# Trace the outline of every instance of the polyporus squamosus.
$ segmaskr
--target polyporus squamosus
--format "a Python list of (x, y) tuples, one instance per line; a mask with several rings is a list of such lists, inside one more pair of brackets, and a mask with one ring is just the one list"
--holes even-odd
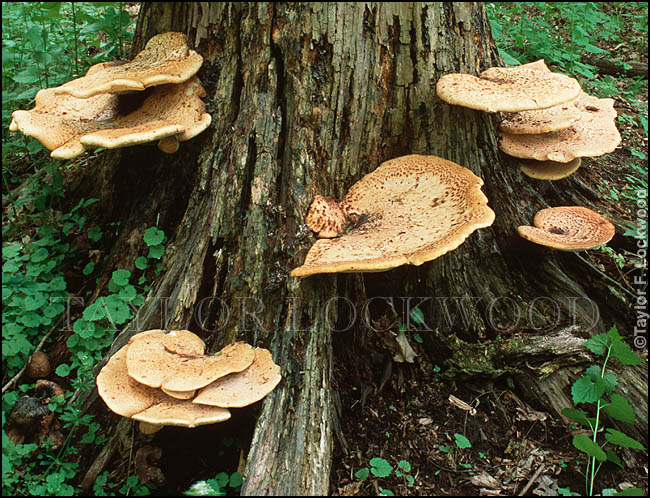
[(531, 64), (512, 67), (495, 67), (482, 72), (479, 77), (461, 73), (452, 73), (442, 76), (438, 81), (436, 87), (437, 96), (447, 103), (489, 112), (513, 112), (548, 108), (572, 101), (578, 96), (581, 90), (577, 80), (563, 74), (550, 72), (541, 59)]
[[(259, 400), (272, 391), (281, 379), (279, 366), (272, 361), (270, 352), (239, 342), (225, 347), (215, 356), (204, 356), (205, 345), (201, 339), (190, 331), (182, 330), (168, 332), (160, 330), (149, 330), (133, 336), (129, 343), (112, 356), (97, 377), (98, 393), (110, 409), (117, 414), (140, 421), (140, 430), (149, 435), (165, 425), (191, 427), (224, 421), (232, 417), (227, 407), (242, 407)], [(209, 395), (206, 402), (194, 402), (194, 391), (202, 387)], [(205, 383), (207, 378), (215, 378), (219, 380)], [(177, 389), (164, 389), (165, 384)]]
[[(469, 170), (453, 162), (434, 156), (408, 155), (384, 162), (374, 171), (365, 176), (351, 188), (339, 205), (341, 213), (356, 226), (347, 231), (341, 230), (336, 238), (318, 240), (309, 251), (303, 265), (291, 271), (291, 276), (302, 277), (318, 273), (366, 271), (380, 271), (406, 264), (420, 265), (456, 248), (476, 229), (491, 226), (495, 217), (494, 213), (487, 205), (488, 200), (481, 190), (483, 181)], [(320, 220), (318, 214), (311, 209), (308, 218), (310, 228), (319, 232), (324, 226), (330, 230), (339, 224)], [(319, 202), (317, 210), (321, 212), (321, 206), (330, 206)], [(327, 216), (328, 209), (322, 209), (323, 216)]]
[(197, 73), (203, 62), (202, 56), (188, 48), (186, 35), (176, 32), (167, 32), (152, 37), (145, 46), (144, 50), (137, 54), (133, 60), (125, 63), (107, 62), (94, 65), (88, 70), (86, 75), (53, 89), (55, 94), (67, 94), (81, 99), (85, 99), (99, 94), (141, 91), (148, 87), (165, 84), (177, 84), (188, 80)]
[(575, 172), (581, 166), (581, 158), (575, 158), (574, 160), (566, 163), (551, 161), (540, 161), (523, 159), (519, 160), (519, 165), (521, 170), (525, 175), (535, 179), (544, 180), (558, 180), (569, 176)]
[(601, 215), (587, 208), (576, 206), (567, 206), (542, 209), (535, 216), (533, 222), (534, 226), (518, 226), (517, 231), (520, 236), (534, 243), (565, 251), (577, 251), (589, 249), (600, 246), (608, 242), (615, 234), (615, 226)]
[(68, 159), (79, 156), (90, 146), (100, 146), (108, 148), (119, 148), (174, 136), (180, 141), (189, 140), (207, 128), (211, 121), (211, 116), (205, 112), (205, 106), (201, 98), (207, 95), (197, 77), (195, 77), (183, 83), (163, 85), (151, 89), (148, 95), (142, 94), (144, 101), (137, 109), (124, 115), (120, 113), (120, 101), (123, 97), (116, 94), (101, 94), (85, 99), (81, 99), (63, 94), (57, 94), (55, 89), (43, 89), (38, 92), (35, 99), (35, 108), (29, 111), (14, 111), (10, 131), (20, 131), (39, 140), (45, 147), (52, 151), (51, 157), (58, 159)]

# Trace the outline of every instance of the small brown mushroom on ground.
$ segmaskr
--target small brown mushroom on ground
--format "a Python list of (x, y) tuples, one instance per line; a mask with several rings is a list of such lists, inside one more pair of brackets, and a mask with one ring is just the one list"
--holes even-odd
[(542, 209), (534, 217), (533, 226), (518, 226), (517, 231), (520, 236), (534, 243), (565, 251), (579, 251), (598, 247), (608, 242), (615, 234), (615, 226), (601, 215), (587, 208), (576, 206), (567, 206)]
[(109, 62), (96, 64), (89, 69), (85, 76), (54, 89), (56, 94), (66, 94), (81, 99), (85, 99), (102, 93), (115, 93), (129, 91), (141, 91), (150, 86), (172, 83), (177, 84), (188, 80), (197, 73), (203, 62), (202, 56), (188, 48), (186, 35), (176, 32), (167, 32), (152, 37), (145, 46), (144, 50), (137, 54), (132, 61), (121, 63)]
[(565, 75), (542, 70), (543, 60), (540, 65), (533, 63), (527, 65), (511, 67), (494, 67), (482, 72), (479, 77), (462, 73), (453, 73), (442, 76), (437, 83), (436, 88), (437, 96), (447, 103), (489, 112), (513, 112), (542, 109), (562, 104), (574, 100), (580, 92), (580, 86), (577, 80)]
[(51, 374), (52, 368), (47, 354), (41, 351), (37, 351), (31, 355), (27, 363), (26, 374), (31, 378), (35, 379), (48, 377)]
[(386, 161), (350, 188), (340, 205), (346, 213), (353, 213), (358, 221), (356, 226), (336, 238), (318, 240), (309, 251), (302, 266), (292, 270), (291, 276), (302, 277), (318, 273), (365, 271), (380, 271), (406, 264), (420, 265), (456, 248), (476, 229), (489, 226), (493, 223), (495, 214), (487, 205), (488, 200), (481, 190), (482, 180), (467, 169), (453, 162), (434, 156), (409, 155)]

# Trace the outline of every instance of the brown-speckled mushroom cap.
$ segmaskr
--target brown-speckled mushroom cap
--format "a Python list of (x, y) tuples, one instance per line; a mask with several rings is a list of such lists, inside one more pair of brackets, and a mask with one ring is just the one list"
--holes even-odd
[(534, 226), (518, 226), (517, 231), (520, 236), (534, 243), (566, 251), (576, 251), (590, 249), (607, 243), (615, 234), (615, 226), (601, 215), (589, 209), (578, 206), (567, 206), (542, 209), (535, 216), (533, 222)]
[(110, 410), (122, 416), (129, 417), (161, 401), (167, 397), (164, 393), (135, 381), (127, 374), (126, 355), (129, 345), (125, 345), (113, 355), (99, 373), (96, 380), (99, 395), (107, 405)]
[(580, 118), (581, 114), (572, 102), (568, 102), (563, 104), (539, 110), (525, 111), (514, 113), (504, 113), (499, 127), (501, 131), (511, 134), (534, 134), (547, 133), (567, 129)]
[(489, 112), (515, 112), (540, 109), (556, 106), (575, 99), (580, 92), (580, 86), (577, 80), (563, 74), (548, 72), (529, 66), (517, 66), (513, 67), (495, 67), (482, 72), (480, 77), (462, 73), (453, 73), (442, 76), (438, 81), (436, 87), (437, 95), (447, 103)]
[(131, 342), (127, 355), (127, 366), (129, 375), (139, 382), (154, 388), (161, 387), (169, 391), (186, 392), (201, 388), (219, 378), (232, 373), (241, 371), (250, 366), (254, 358), (254, 350), (250, 345), (239, 342), (226, 346), (215, 356), (207, 356), (203, 354), (203, 348), (198, 346), (197, 336), (188, 331), (173, 331), (167, 334), (153, 334)]
[(345, 230), (349, 223), (346, 215), (334, 198), (319, 195), (316, 195), (309, 209), (304, 223), (313, 231), (316, 232), (319, 238), (332, 238), (341, 235)]
[(453, 162), (434, 156), (409, 155), (386, 161), (351, 187), (341, 204), (352, 212), (360, 213), (358, 224), (338, 238), (318, 240), (309, 251), (303, 265), (291, 271), (291, 276), (302, 277), (318, 273), (365, 271), (382, 271), (405, 264), (420, 265), (456, 248), (476, 229), (490, 226), (494, 220), (494, 213), (487, 205), (487, 199), (481, 190), (482, 180), (467, 169)]
[(231, 374), (216, 381), (203, 388), (194, 399), (193, 403), (217, 406), (228, 408), (243, 407), (259, 401), (272, 391), (281, 380), (280, 367), (274, 363), (271, 353), (267, 349), (255, 348), (255, 359), (249, 368), (239, 373)]
[(614, 151), (620, 142), (621, 138), (615, 123), (616, 113), (613, 99), (601, 99), (582, 93), (574, 104), (580, 113), (580, 119), (564, 130), (544, 134), (513, 135), (500, 131), (499, 147), (505, 153), (518, 158), (533, 159), (540, 161), (550, 160), (558, 162), (569, 162), (578, 157), (595, 157)]
[(86, 75), (54, 89), (56, 94), (65, 94), (84, 99), (100, 94), (134, 91), (141, 91), (150, 86), (165, 84), (176, 84), (186, 81), (197, 73), (203, 62), (202, 56), (188, 48), (186, 35), (175, 32), (167, 32), (152, 37), (147, 43), (144, 49), (132, 61), (124, 63), (108, 62), (94, 65), (88, 71)]
[(519, 165), (522, 172), (529, 177), (540, 180), (557, 180), (565, 178), (577, 171), (581, 164), (581, 158), (575, 158), (573, 161), (565, 163), (552, 161), (540, 161), (523, 159), (519, 160)]
[(152, 89), (138, 108), (126, 114), (121, 114), (120, 96), (110, 94), (102, 94), (86, 99), (80, 99), (67, 95), (55, 95), (54, 89), (43, 89), (37, 93), (34, 108), (28, 111), (19, 110), (12, 113), (11, 131), (20, 131), (39, 140), (45, 147), (52, 151), (51, 156), (57, 159), (68, 159), (81, 155), (89, 146), (99, 146), (110, 148), (129, 146), (174, 136), (181, 141), (187, 140), (208, 127), (212, 118), (205, 111), (205, 105), (201, 99), (206, 93), (197, 77), (177, 85), (165, 85)]

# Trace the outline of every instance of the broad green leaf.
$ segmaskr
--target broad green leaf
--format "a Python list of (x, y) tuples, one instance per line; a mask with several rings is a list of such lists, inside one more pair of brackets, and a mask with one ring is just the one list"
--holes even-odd
[(461, 448), (469, 448), (472, 446), (471, 443), (468, 438), (461, 434), (457, 433), (454, 434), (455, 438), (455, 441), (458, 447)]
[(624, 365), (637, 365), (642, 364), (644, 360), (634, 352), (630, 349), (628, 345), (621, 341), (618, 341), (613, 344), (612, 350), (612, 354)]
[(605, 461), (607, 458), (606, 453), (597, 444), (593, 442), (590, 438), (583, 434), (578, 434), (573, 437), (573, 445), (579, 450), (585, 453), (591, 457), (595, 457), (599, 461)]
[(60, 364), (55, 370), (55, 372), (58, 376), (65, 377), (71, 372), (71, 369), (69, 365), (65, 364)]
[(95, 263), (91, 261), (92, 262), (87, 263), (82, 271), (83, 275), (87, 276), (91, 274), (94, 271)]
[(601, 397), (605, 390), (605, 382), (601, 379), (595, 381), (586, 376), (583, 376), (575, 381), (571, 389), (572, 397), (574, 404), (585, 403), (592, 403), (597, 401)]
[(607, 405), (603, 407), (603, 410), (611, 417), (616, 420), (628, 423), (634, 423), (635, 419), (634, 410), (625, 398), (619, 394), (615, 393), (611, 395), (611, 402)]
[(164, 252), (164, 247), (161, 245), (150, 246), (148, 257), (156, 259), (160, 259), (163, 256)]
[(398, 467), (404, 471), (406, 472), (410, 472), (411, 470), (411, 463), (405, 460), (400, 460), (398, 463)]
[(607, 450), (606, 451), (607, 457), (607, 461), (613, 463), (618, 466), (622, 469), (624, 469), (624, 467), (620, 459), (613, 450), (609, 449)]
[(379, 477), (387, 477), (393, 470), (391, 465), (383, 458), (375, 457), (370, 460), (371, 470), (374, 476)]
[(112, 279), (119, 287), (127, 285), (131, 274), (128, 270), (123, 269), (119, 269), (112, 272)]
[(643, 490), (637, 487), (631, 487), (619, 492), (617, 492), (612, 496), (645, 496), (646, 494)]
[(364, 467), (355, 472), (354, 476), (358, 479), (362, 481), (364, 481), (369, 475), (370, 471), (368, 468)]
[(593, 353), (599, 355), (601, 355), (605, 353), (611, 343), (611, 339), (609, 338), (607, 334), (598, 334), (585, 341), (583, 345)]
[(410, 317), (413, 322), (417, 324), (423, 324), (424, 322), (424, 314), (417, 306), (410, 311)]
[(605, 439), (612, 444), (623, 447), (635, 449), (640, 450), (644, 450), (645, 448), (641, 443), (621, 432), (614, 429), (608, 428), (605, 435)]
[(144, 270), (148, 267), (147, 258), (143, 256), (141, 256), (135, 259), (135, 267), (140, 270)]
[(149, 246), (156, 246), (162, 243), (164, 239), (164, 232), (155, 227), (151, 227), (145, 231), (143, 236), (145, 244)]
[(239, 472), (235, 472), (230, 475), (229, 482), (230, 487), (235, 488), (236, 488), (240, 487), (243, 483), (243, 479), (240, 473)]
[(577, 409), (573, 408), (566, 408), (562, 410), (562, 414), (566, 417), (587, 427), (591, 427), (589, 421), (588, 414), (582, 410)]

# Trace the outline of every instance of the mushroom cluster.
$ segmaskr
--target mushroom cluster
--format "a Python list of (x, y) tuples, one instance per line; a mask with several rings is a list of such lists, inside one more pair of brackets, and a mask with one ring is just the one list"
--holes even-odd
[(453, 162), (434, 156), (409, 155), (387, 161), (353, 185), (341, 202), (321, 196), (316, 196), (306, 217), (306, 225), (321, 238), (310, 249), (302, 266), (293, 269), (290, 276), (301, 277), (319, 273), (381, 271), (406, 264), (419, 265), (436, 258), (458, 247), (476, 229), (491, 226), (496, 215), (487, 205), (488, 200), (481, 190), (483, 181), (469, 170)]
[(502, 111), (503, 117), (499, 130), (499, 147), (505, 153), (522, 160), (520, 166), (523, 173), (535, 179), (557, 180), (568, 176), (577, 170), (583, 157), (593, 157), (612, 152), (622, 140), (615, 124), (616, 112), (613, 107), (614, 99), (601, 99), (587, 95), (581, 90), (578, 81), (561, 74), (551, 72), (542, 59), (532, 63), (514, 67), (487, 69), (478, 78), (470, 75), (449, 74), (442, 77), (436, 86), (439, 98), (449, 103), (492, 112)]
[(260, 400), (273, 390), (281, 380), (280, 367), (274, 363), (270, 351), (240, 342), (228, 345), (215, 355), (205, 355), (205, 344), (199, 337), (187, 330), (170, 331), (151, 330), (137, 334), (108, 361), (97, 377), (98, 393), (110, 409), (117, 414), (140, 421), (143, 432), (153, 432), (165, 425), (191, 427), (224, 421), (231, 417), (229, 408), (246, 406)]
[(79, 156), (89, 147), (118, 148), (157, 140), (160, 149), (168, 153), (177, 152), (180, 142), (188, 140), (205, 130), (211, 122), (211, 116), (205, 112), (205, 105), (201, 99), (206, 93), (196, 75), (204, 59), (188, 47), (186, 35), (169, 31), (152, 37), (141, 52), (130, 62), (113, 61), (94, 65), (88, 70), (86, 75), (54, 88), (41, 89), (36, 95), (34, 108), (29, 111), (18, 110), (13, 113), (9, 129), (34, 137), (51, 151), (51, 157), (58, 159), (69, 159)]

